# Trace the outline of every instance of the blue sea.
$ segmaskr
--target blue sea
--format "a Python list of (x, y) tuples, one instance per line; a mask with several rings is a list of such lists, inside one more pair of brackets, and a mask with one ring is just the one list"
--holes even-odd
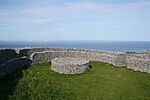
[(104, 50), (115, 51), (132, 52), (141, 52), (146, 50), (150, 50), (150, 40), (149, 42), (139, 41), (43, 41), (27, 42), (19, 42), (21, 41), (13, 42), (7, 42), (1, 41), (0, 44), (0, 48), (17, 48), (34, 47), (43, 47), (47, 48), (45, 47), (56, 48), (82, 48), (93, 49)]

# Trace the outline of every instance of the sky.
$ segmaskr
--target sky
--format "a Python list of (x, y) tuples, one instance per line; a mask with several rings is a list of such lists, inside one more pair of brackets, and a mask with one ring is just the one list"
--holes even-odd
[(5, 41), (41, 41), (62, 40), (98, 40), (121, 41), (150, 41), (150, 0), (0, 0), (0, 40)]

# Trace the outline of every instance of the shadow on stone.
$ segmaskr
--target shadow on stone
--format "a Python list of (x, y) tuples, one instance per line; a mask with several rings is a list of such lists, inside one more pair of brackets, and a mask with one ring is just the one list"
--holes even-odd
[(32, 62), (30, 61), (31, 62), (27, 64), (29, 65), (22, 67), (21, 67), (17, 69), (15, 69), (17, 70), (11, 73), (12, 74), (7, 75), (1, 79), (0, 80), (0, 100), (8, 100), (10, 94), (11, 95), (12, 95), (14, 90), (14, 89), (18, 83), (19, 81), (23, 76), (23, 70), (25, 70), (29, 67), (30, 67)]

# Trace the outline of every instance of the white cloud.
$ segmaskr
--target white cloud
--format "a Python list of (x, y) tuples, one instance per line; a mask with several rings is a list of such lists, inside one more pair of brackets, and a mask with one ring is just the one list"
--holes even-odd
[(120, 8), (124, 8), (133, 9), (141, 8), (149, 6), (150, 8), (150, 1), (148, 0), (147, 1), (137, 2), (126, 4), (125, 4), (121, 6), (120, 7)]
[[(33, 7), (22, 9), (16, 9), (16, 11), (1, 12), (0, 15), (0, 23), (15, 23), (32, 24), (37, 25), (52, 24), (57, 23), (57, 24), (61, 23), (64, 17), (67, 16), (72, 15), (70, 16), (83, 14), (89, 13), (87, 14), (93, 13), (100, 14), (100, 13), (104, 14), (108, 16), (110, 16), (114, 14), (118, 15), (131, 14), (130, 10), (135, 9), (137, 9), (145, 7), (150, 6), (150, 1), (143, 1), (141, 2), (136, 2), (125, 4), (105, 4), (90, 2), (83, 2), (69, 3), (65, 3), (62, 5), (53, 5), (38, 7)], [(128, 10), (128, 12), (123, 12), (123, 10)]]
[(66, 4), (59, 6), (57, 5), (53, 6), (55, 5), (50, 5), (46, 7), (35, 7), (26, 9), (22, 11), (21, 10), (21, 14), (30, 15), (51, 15), (51, 16), (59, 14), (64, 14), (64, 13), (68, 14), (71, 13), (69, 14), (76, 13), (91, 12), (96, 11), (103, 12), (112, 10), (116, 5), (112, 4), (100, 4), (89, 2), (83, 2), (79, 3), (64, 3)]
[(70, 3), (66, 3), (62, 5), (51, 5), (44, 7), (35, 7), (26, 9), (22, 11), (21, 10), (22, 14), (32, 15), (36, 15), (40, 14), (39, 15), (43, 14), (44, 15), (53, 15), (57, 14), (70, 13), (76, 13), (91, 12), (95, 11), (102, 12), (106, 12), (111, 11), (117, 9), (125, 9), (140, 8), (148, 6), (150, 6), (150, 1), (144, 1), (140, 2), (136, 2), (124, 4), (105, 4), (90, 2), (84, 2)]

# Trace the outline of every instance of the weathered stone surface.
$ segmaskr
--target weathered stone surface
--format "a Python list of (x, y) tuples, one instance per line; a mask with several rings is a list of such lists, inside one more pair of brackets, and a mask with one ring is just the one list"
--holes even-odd
[(0, 51), (0, 65), (11, 59), (18, 57), (19, 57), (19, 53), (18, 55), (14, 49), (3, 49), (1, 50)]
[[(51, 48), (48, 48), (44, 49), (40, 49), (38, 53), (38, 51), (36, 48), (35, 52), (31, 54), (33, 55), (29, 57), (31, 57), (33, 61), (33, 63), (38, 63), (48, 61), (52, 61), (50, 60), (56, 57), (72, 57), (81, 58), (92, 61), (98, 61), (107, 62), (112, 64), (116, 66), (128, 66), (128, 68), (130, 68), (136, 71), (139, 71), (146, 72), (150, 73), (150, 54), (132, 54), (121, 52), (115, 52), (99, 50), (81, 49), (67, 49)], [(33, 52), (34, 50), (33, 51), (31, 50)]]
[(8, 74), (12, 73), (14, 71), (18, 68), (30, 65), (32, 64), (32, 62), (29, 58), (25, 57), (21, 57), (19, 58), (15, 58), (9, 61), (4, 64), (5, 70)]
[(6, 62), (0, 66), (0, 78), (4, 77), (4, 76), (9, 74), (13, 72), (18, 68), (31, 65), (32, 63), (32, 62), (29, 58), (25, 57), (20, 57), (18, 58), (14, 58)]
[[(126, 53), (118, 52), (118, 53), (115, 59), (114, 58), (114, 63), (112, 63), (116, 66), (120, 66), (120, 67), (124, 66), (128, 66), (126, 64)], [(112, 59), (113, 59), (113, 58), (112, 57)]]
[(52, 70), (59, 73), (64, 74), (78, 74), (86, 72), (90, 69), (89, 65), (89, 61), (82, 58), (77, 58), (67, 57), (63, 57), (61, 58), (56, 58), (52, 59), (51, 64), (52, 62), (51, 70)]
[(149, 54), (128, 54), (126, 58), (127, 59), (126, 64), (127, 62), (127, 68), (133, 69), (133, 70), (137, 71), (146, 72), (150, 73), (150, 66), (149, 62), (150, 62)]
[[(107, 62), (112, 64), (116, 66), (128, 66), (126, 67), (137, 71), (146, 72), (150, 73), (150, 53), (144, 52), (139, 54), (139, 53), (132, 54), (128, 53), (120, 52), (116, 52), (100, 50), (88, 49), (82, 49), (72, 48), (68, 49), (64, 48), (20, 48), (16, 49), (0, 49), (0, 74), (1, 76), (7, 74), (5, 73), (7, 72), (3, 71), (5, 66), (3, 65), (7, 63), (5, 62), (9, 62), (9, 64), (7, 66), (11, 66), (11, 63), (14, 66), (15, 64), (11, 62), (8, 61), (14, 60), (13, 59), (22, 58), (24, 56), (29, 58), (32, 62), (33, 63), (50, 62), (53, 58), (60, 57), (69, 57), (82, 58), (91, 61), (96, 61)], [(6, 70), (10, 70), (17, 69), (14, 67), (7, 67), (9, 68)], [(27, 60), (23, 60), (21, 59), (23, 65), (26, 61)], [(21, 65), (16, 65), (18, 66), (20, 66)], [(23, 66), (22, 64), (21, 66)], [(11, 72), (13, 71), (9, 71)]]

